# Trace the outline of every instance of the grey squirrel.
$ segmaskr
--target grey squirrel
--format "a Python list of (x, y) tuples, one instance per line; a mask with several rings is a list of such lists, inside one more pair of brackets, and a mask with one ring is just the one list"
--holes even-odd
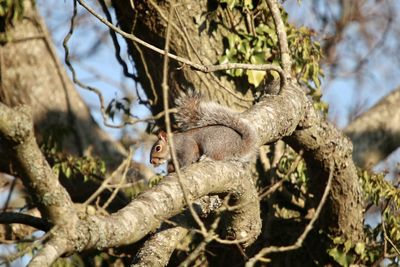
[[(178, 111), (174, 116), (180, 130), (172, 134), (178, 162), (180, 167), (186, 166), (198, 161), (203, 156), (215, 160), (238, 160), (242, 162), (247, 162), (253, 159), (256, 154), (256, 134), (250, 123), (246, 120), (240, 117), (240, 113), (214, 102), (207, 102), (197, 93), (191, 91), (181, 96), (176, 101)], [(158, 139), (152, 147), (150, 157), (150, 163), (156, 166), (168, 162), (168, 172), (173, 172), (174, 168), (171, 155), (166, 132), (162, 131), (158, 134)]]

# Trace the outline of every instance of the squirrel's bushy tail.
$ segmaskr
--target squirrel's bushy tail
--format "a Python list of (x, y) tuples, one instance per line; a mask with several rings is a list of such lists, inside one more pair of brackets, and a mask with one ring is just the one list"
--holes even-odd
[(175, 102), (179, 111), (174, 116), (180, 130), (186, 130), (215, 125), (225, 126), (234, 130), (241, 136), (243, 144), (242, 149), (243, 153), (242, 157), (250, 160), (256, 153), (256, 149), (257, 140), (255, 131), (251, 126), (250, 122), (240, 117), (240, 113), (230, 108), (217, 103), (204, 100), (200, 94), (191, 90), (177, 98)]

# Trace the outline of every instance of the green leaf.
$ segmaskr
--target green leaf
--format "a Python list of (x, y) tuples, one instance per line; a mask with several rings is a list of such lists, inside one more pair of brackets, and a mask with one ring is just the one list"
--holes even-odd
[(244, 0), (244, 6), (251, 10), (252, 9), (254, 8), (252, 1), (253, 0)]
[(352, 244), (351, 240), (346, 240), (344, 244), (344, 252), (346, 253), (351, 249), (352, 245)]
[(357, 242), (357, 243), (355, 247), (355, 252), (359, 255), (363, 255), (363, 254), (365, 251), (365, 243), (361, 242)]
[(72, 171), (70, 167), (67, 167), (65, 171), (65, 175), (68, 179), (71, 175)]
[(341, 251), (336, 247), (328, 250), (329, 251), (328, 254), (341, 266), (347, 267), (354, 262), (355, 258), (355, 256), (350, 254), (347, 254), (342, 251)]
[(333, 243), (336, 244), (342, 244), (342, 242), (343, 242), (341, 237), (339, 235), (337, 238), (336, 236), (333, 240)]
[(329, 254), (339, 265), (348, 267), (347, 263), (346, 256), (344, 252), (339, 251), (337, 247), (335, 247), (329, 251)]
[(244, 76), (243, 75), (244, 72), (243, 69), (236, 69), (234, 70), (233, 71), (233, 76), (238, 77)]
[(246, 73), (248, 77), (248, 82), (256, 87), (258, 87), (263, 80), (266, 74), (266, 72), (264, 71), (251, 70), (247, 70)]

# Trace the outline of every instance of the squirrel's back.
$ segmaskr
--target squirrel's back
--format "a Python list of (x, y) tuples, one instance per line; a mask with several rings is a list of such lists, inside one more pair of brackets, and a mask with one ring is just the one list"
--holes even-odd
[[(213, 150), (214, 154), (218, 155), (218, 153), (225, 156), (221, 159), (236, 159), (242, 161), (249, 161), (253, 159), (256, 154), (257, 148), (257, 140), (255, 131), (251, 126), (250, 122), (240, 117), (239, 113), (230, 108), (226, 107), (214, 102), (205, 101), (199, 94), (192, 91), (187, 92), (189, 93), (180, 96), (176, 101), (178, 108), (178, 112), (174, 115), (179, 128), (183, 131), (189, 131), (196, 129), (203, 128), (198, 138), (208, 139), (203, 143), (208, 145), (205, 149), (209, 151)], [(207, 155), (206, 150), (203, 154)], [(211, 146), (215, 146), (212, 150)]]

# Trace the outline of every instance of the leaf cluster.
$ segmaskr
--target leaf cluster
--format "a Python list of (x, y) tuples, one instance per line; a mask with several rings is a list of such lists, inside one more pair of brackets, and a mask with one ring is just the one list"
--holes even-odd
[[(224, 53), (219, 59), (219, 63), (229, 63), (274, 64), (279, 65), (280, 59), (280, 54), (277, 35), (272, 17), (265, 1), (233, 0), (220, 0), (218, 8), (221, 12), (228, 14), (226, 21), (220, 22), (230, 29), (225, 35), (226, 43)], [(321, 80), (323, 73), (320, 67), (320, 62), (322, 55), (322, 51), (319, 42), (313, 40), (314, 32), (310, 29), (303, 27), (298, 28), (288, 22), (287, 13), (281, 8), (281, 13), (286, 29), (289, 47), (293, 62), (292, 69), (292, 74), (296, 77), (298, 81), (306, 86), (310, 89), (310, 94), (317, 103), (316, 108), (326, 111), (327, 105), (321, 102)], [(248, 83), (256, 87), (260, 86), (264, 79), (278, 79), (278, 74), (273, 72), (269, 77), (265, 71), (247, 70), (236, 69), (234, 70), (228, 70), (227, 74), (233, 77), (242, 77), (246, 79)], [(231, 18), (235, 16), (241, 18), (240, 23), (234, 23)]]
[(376, 174), (360, 169), (358, 173), (363, 189), (365, 200), (367, 204), (367, 211), (369, 207), (376, 207), (380, 212), (380, 222), (375, 226), (365, 225), (365, 241), (354, 244), (349, 240), (345, 240), (340, 237), (332, 238), (333, 242), (333, 246), (328, 251), (329, 255), (341, 266), (349, 266), (352, 264), (360, 264), (366, 266), (372, 266), (376, 261), (381, 261), (384, 257), (388, 266), (398, 266), (399, 262), (398, 255), (398, 248), (400, 244), (400, 191), (397, 186), (386, 180), (384, 173)]

